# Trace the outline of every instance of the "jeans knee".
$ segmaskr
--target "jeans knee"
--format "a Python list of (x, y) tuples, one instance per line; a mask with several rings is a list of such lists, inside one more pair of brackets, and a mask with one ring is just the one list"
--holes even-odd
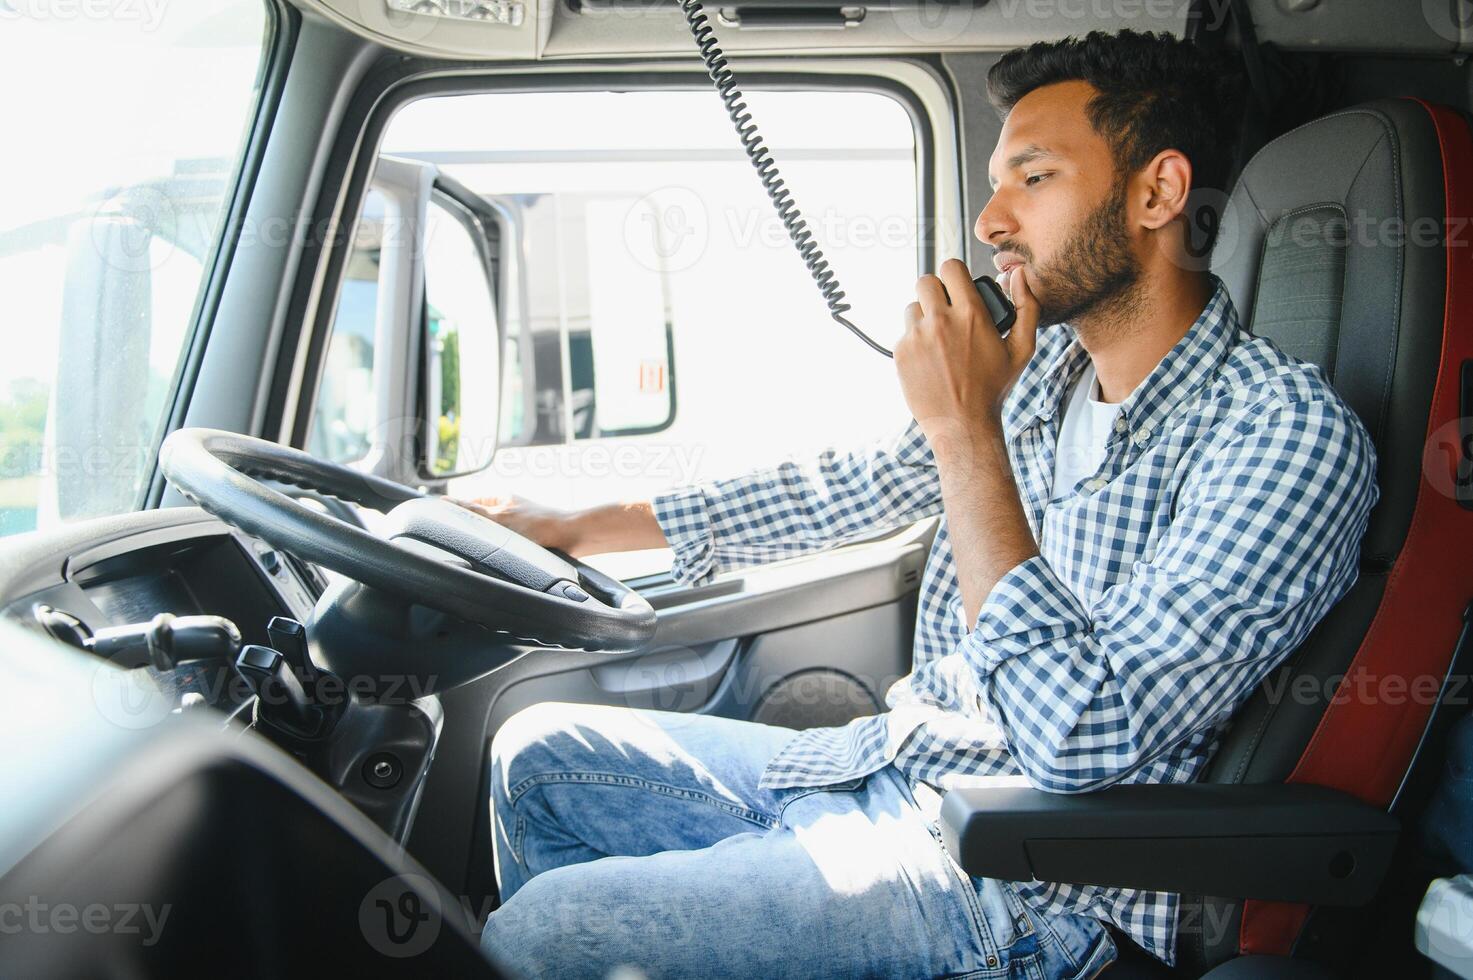
[(492, 737), (490, 755), (493, 776), (492, 790), (504, 795), (526, 775), (556, 767), (552, 755), (554, 738), (567, 732), (574, 711), (582, 706), (570, 703), (552, 701), (535, 703), (516, 712), (507, 719)]

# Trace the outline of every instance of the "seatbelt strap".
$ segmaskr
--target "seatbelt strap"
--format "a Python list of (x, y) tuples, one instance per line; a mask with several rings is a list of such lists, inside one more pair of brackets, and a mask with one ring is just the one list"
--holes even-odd
[(1230, 0), (1230, 12), (1238, 37), (1241, 57), (1259, 117), (1265, 120), (1269, 115), (1274, 103), (1264, 63), (1263, 53), (1248, 8), (1248, 0)]

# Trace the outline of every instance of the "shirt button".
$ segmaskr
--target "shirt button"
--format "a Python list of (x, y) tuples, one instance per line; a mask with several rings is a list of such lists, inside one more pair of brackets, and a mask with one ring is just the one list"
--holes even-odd
[(1125, 432), (1128, 426), (1127, 422), (1123, 415), (1117, 416), (1114, 427), (1117, 432)]
[(1150, 436), (1150, 432), (1148, 428), (1141, 428), (1133, 437), (1133, 441), (1137, 447), (1145, 445), (1148, 441)]
[(1101, 489), (1106, 485), (1106, 481), (1099, 479), (1091, 479), (1085, 486), (1086, 489), (1090, 491), (1096, 491)]

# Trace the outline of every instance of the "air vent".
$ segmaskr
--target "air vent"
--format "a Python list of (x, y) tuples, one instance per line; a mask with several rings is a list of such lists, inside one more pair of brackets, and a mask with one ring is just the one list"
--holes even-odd
[(314, 604), (327, 588), (327, 582), (315, 566), (300, 559), (288, 552), (282, 552), (288, 564), (293, 572), (306, 589)]

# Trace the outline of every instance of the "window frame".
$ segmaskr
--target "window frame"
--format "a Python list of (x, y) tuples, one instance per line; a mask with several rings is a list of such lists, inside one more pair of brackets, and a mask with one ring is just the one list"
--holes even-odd
[[(696, 68), (655, 73), (635, 70), (591, 71), (585, 64), (538, 72), (506, 71), (506, 65), (483, 64), (448, 70), (441, 65), (426, 69), (422, 61), (407, 65), (399, 79), (385, 79), (383, 92), (359, 92), (361, 127), (355, 134), (346, 124), (341, 136), (357, 138), (334, 151), (353, 161), (345, 179), (344, 212), (357, 217), (386, 131), (399, 108), (423, 98), (492, 93), (643, 91), (711, 91), (710, 78)], [(939, 226), (935, 180), (937, 141), (924, 101), (916, 91), (898, 79), (862, 71), (817, 72), (796, 70), (743, 72), (741, 85), (748, 90), (764, 90), (869, 92), (893, 98), (909, 115), (915, 136), (917, 223), (922, 232), (917, 241), (917, 275), (934, 266)], [(306, 444), (337, 296), (347, 257), (345, 242), (334, 241), (322, 259), (325, 288), (314, 310), (294, 310), (309, 331), (306, 369), (292, 419), (282, 419), (283, 433), (292, 447)], [(285, 386), (277, 385), (267, 416), (280, 418), (287, 400)], [(937, 82), (955, 120), (957, 103), (950, 87), (938, 76)], [(895, 60), (934, 73), (934, 66), (911, 59)], [(419, 388), (405, 404), (420, 405), (423, 400), (421, 371)], [(425, 483), (420, 460), (415, 460), (413, 478)], [(300, 274), (310, 275), (317, 270), (303, 270)]]

